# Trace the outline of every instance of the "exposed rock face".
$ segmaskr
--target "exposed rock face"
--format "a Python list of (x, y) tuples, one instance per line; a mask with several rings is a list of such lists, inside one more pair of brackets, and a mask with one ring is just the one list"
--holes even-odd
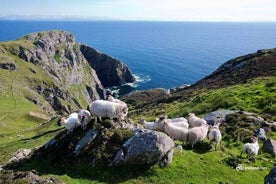
[(172, 139), (165, 134), (161, 132), (153, 131), (136, 131), (135, 135), (126, 141), (123, 146), (117, 153), (115, 158), (110, 164), (110, 166), (119, 166), (127, 164), (144, 165), (152, 165), (160, 161), (160, 166), (163, 167), (167, 166), (171, 163), (173, 156), (173, 149), (175, 144)]
[(273, 156), (276, 157), (276, 140), (270, 139), (269, 139), (264, 143), (263, 147), (266, 152), (272, 153)]
[(128, 68), (125, 64), (120, 61), (105, 54), (103, 54), (90, 47), (80, 44), (80, 49), (84, 56), (87, 60), (91, 66), (96, 72), (103, 86), (108, 87), (114, 86), (118, 86), (122, 85), (126, 83), (131, 83), (135, 81), (135, 77), (133, 76)]
[[(106, 92), (104, 86), (111, 86), (121, 85), (127, 82), (133, 82), (134, 78), (127, 67), (123, 63), (112, 58), (104, 54), (100, 54), (93, 49), (86, 46), (80, 46), (71, 33), (63, 31), (45, 31), (47, 32), (32, 33), (23, 37), (18, 40), (10, 42), (2, 42), (0, 46), (0, 69), (12, 71), (15, 70), (19, 73), (18, 76), (21, 76), (21, 80), (14, 80), (13, 84), (17, 86), (16, 82), (25, 83), (20, 90), (26, 90), (19, 93), (26, 95), (24, 97), (34, 104), (41, 107), (43, 111), (53, 115), (57, 113), (60, 114), (69, 113), (85, 107), (95, 99), (106, 98)], [(80, 47), (85, 48), (85, 57), (80, 49)], [(97, 72), (91, 67), (95, 65)], [(98, 77), (104, 82), (103, 86), (101, 82)], [(89, 57), (89, 62), (85, 59)], [(10, 81), (5, 82), (10, 84)]]
[(265, 184), (275, 184), (276, 182), (276, 166), (274, 166), (271, 170), (269, 174), (265, 176), (264, 183)]
[(42, 177), (38, 176), (35, 172), (31, 171), (27, 171), (23, 172), (19, 171), (15, 172), (11, 170), (4, 170), (0, 171), (0, 183), (10, 184), (15, 183), (20, 183), (41, 184), (62, 184), (62, 182), (58, 180), (59, 179), (53, 177), (49, 178)]

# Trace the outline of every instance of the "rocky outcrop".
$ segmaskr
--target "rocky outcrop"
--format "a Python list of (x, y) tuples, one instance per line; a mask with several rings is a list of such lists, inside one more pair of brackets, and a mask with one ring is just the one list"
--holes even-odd
[[(106, 98), (106, 91), (104, 86), (115, 86), (124, 84), (127, 82), (133, 82), (134, 78), (125, 64), (104, 54), (100, 54), (90, 47), (81, 45), (77, 42), (72, 34), (67, 31), (48, 31), (29, 34), (15, 41), (9, 42), (2, 42), (0, 45), (0, 69), (12, 71), (16, 70), (21, 79), (12, 81), (14, 85), (19, 86), (24, 84), (20, 90), (26, 90), (21, 92), (27, 100), (36, 105), (41, 107), (43, 111), (49, 114), (60, 114), (69, 113), (85, 107), (95, 99)], [(90, 66), (95, 66), (96, 71)], [(19, 61), (21, 62), (19, 67), (17, 66)], [(20, 85), (16, 85), (17, 81)], [(10, 81), (5, 82), (10, 84)], [(89, 62), (85, 59), (88, 58)]]
[(243, 56), (238, 57), (234, 59), (228, 61), (218, 68), (218, 69), (208, 76), (197, 82), (190, 87), (195, 88), (222, 88), (224, 87), (247, 82), (250, 79), (255, 78), (259, 76), (276, 76), (276, 48), (274, 49), (260, 50), (255, 53), (250, 54)]
[[(169, 166), (173, 158), (174, 142), (169, 136), (161, 132), (146, 130), (142, 128), (135, 128), (138, 126), (133, 122), (129, 121), (115, 122), (110, 123), (110, 120), (106, 119), (100, 124), (95, 123), (93, 119), (87, 126), (88, 130), (83, 130), (82, 127), (75, 128), (72, 132), (68, 132), (65, 130), (57, 135), (43, 146), (33, 151), (27, 155), (25, 160), (20, 159), (7, 163), (2, 169), (8, 170), (16, 168), (25, 162), (29, 163), (30, 159), (48, 161), (56, 164), (61, 163), (68, 163), (68, 159), (71, 164), (92, 163), (90, 167), (98, 166), (102, 166), (106, 167), (110, 166), (115, 167), (125, 165), (139, 165), (150, 166), (159, 163), (160, 167), (164, 167)], [(21, 151), (15, 154), (16, 155), (26, 153)]]
[(17, 172), (10, 170), (4, 170), (0, 171), (0, 183), (3, 184), (21, 183), (40, 184), (62, 184), (63, 182), (54, 177), (42, 177), (38, 175), (34, 172), (36, 171), (17, 171)]
[(88, 46), (81, 44), (80, 49), (84, 56), (87, 60), (91, 66), (96, 72), (103, 86), (108, 87), (114, 86), (118, 86), (122, 85), (126, 83), (131, 83), (135, 81), (135, 77), (133, 76), (128, 68), (125, 64), (120, 61), (105, 54), (103, 54)]

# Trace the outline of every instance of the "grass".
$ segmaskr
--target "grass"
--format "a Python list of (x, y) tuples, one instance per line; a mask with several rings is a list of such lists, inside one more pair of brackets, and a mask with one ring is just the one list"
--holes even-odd
[[(56, 177), (66, 183), (72, 184), (81, 183), (186, 183), (245, 183), (262, 183), (265, 175), (267, 175), (272, 165), (273, 159), (270, 154), (265, 153), (261, 150), (254, 163), (248, 161), (245, 157), (241, 158), (238, 157), (243, 144), (244, 143), (229, 139), (224, 136), (223, 140), (218, 151), (210, 150), (206, 141), (192, 150), (188, 147), (185, 147), (182, 153), (175, 147), (173, 160), (170, 166), (163, 169), (156, 165), (151, 167), (137, 166), (128, 166), (117, 168), (111, 168), (102, 166), (92, 167), (90, 163), (79, 164), (65, 163), (52, 164), (47, 161), (33, 160), (19, 169), (22, 170), (37, 170), (39, 175)], [(266, 113), (270, 110), (275, 99), (275, 77), (259, 78), (245, 85), (234, 86), (224, 89), (209, 91), (204, 91), (190, 99), (182, 100), (167, 104), (163, 103), (154, 108), (150, 108), (146, 111), (140, 110), (138, 115), (133, 106), (130, 115), (133, 119), (138, 119), (143, 116), (152, 120), (159, 114), (166, 114), (172, 117), (182, 116), (191, 111), (201, 114), (214, 110), (219, 107), (237, 109), (241, 107), (245, 110), (252, 110), (259, 113)], [(26, 101), (16, 97), (20, 105), (16, 107), (19, 113), (12, 113), (15, 108), (14, 98), (12, 97), (11, 90), (7, 91), (0, 100), (3, 105), (4, 103), (6, 108), (0, 107), (0, 111), (2, 115), (8, 113), (4, 119), (8, 122), (14, 120), (14, 124), (10, 124), (10, 128), (1, 128), (2, 132), (0, 142), (0, 162), (2, 164), (10, 158), (14, 152), (21, 148), (34, 148), (44, 144), (59, 132), (61, 131), (56, 124), (57, 119), (43, 125), (39, 126), (37, 120), (32, 117), (21, 116), (28, 111), (34, 110), (34, 107)], [(235, 168), (239, 163), (248, 169), (238, 172)], [(259, 99), (270, 98), (269, 103), (258, 104)], [(276, 133), (272, 132), (267, 135), (274, 138)], [(228, 103), (220, 102), (227, 99)], [(75, 85), (72, 89), (78, 89)], [(18, 127), (18, 129), (12, 129), (12, 127)], [(25, 130), (19, 132), (22, 128)], [(223, 132), (224, 135), (228, 133)], [(226, 106), (222, 105), (229, 104)]]
[(157, 105), (144, 107), (137, 110), (135, 105), (130, 107), (130, 116), (138, 122), (142, 117), (152, 120), (156, 117), (163, 115), (167, 115), (170, 117), (178, 117), (182, 116), (187, 117), (189, 112), (194, 112), (199, 115), (201, 115), (220, 109), (243, 110), (245, 111), (258, 113), (264, 115), (270, 114), (270, 120), (276, 120), (275, 108), (276, 100), (276, 77), (262, 77), (251, 81), (246, 84), (237, 85), (215, 90), (205, 90), (195, 91), (193, 95), (188, 99), (184, 97), (173, 102), (169, 103), (160, 103)]

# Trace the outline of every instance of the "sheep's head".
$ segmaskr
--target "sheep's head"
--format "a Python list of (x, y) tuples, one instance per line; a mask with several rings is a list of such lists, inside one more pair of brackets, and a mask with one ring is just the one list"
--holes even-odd
[(187, 115), (191, 116), (195, 116), (195, 113), (192, 112)]
[(253, 136), (251, 139), (253, 143), (254, 143), (258, 141), (258, 137), (257, 136)]
[(146, 120), (144, 118), (140, 120), (141, 125), (142, 124), (145, 124), (146, 122)]
[(58, 126), (64, 125), (65, 123), (65, 121), (66, 117), (61, 117), (61, 118), (58, 122)]

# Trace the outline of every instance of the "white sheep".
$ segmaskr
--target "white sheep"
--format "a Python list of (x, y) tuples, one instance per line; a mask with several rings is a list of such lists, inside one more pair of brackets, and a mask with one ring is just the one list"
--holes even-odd
[(195, 143), (203, 141), (206, 137), (208, 132), (209, 126), (208, 124), (203, 124), (203, 125), (191, 128), (186, 134), (186, 136), (184, 142), (187, 144), (191, 145), (193, 149), (194, 144), (197, 144)]
[(252, 143), (248, 143), (244, 144), (243, 148), (240, 154), (240, 158), (244, 152), (245, 153), (246, 153), (248, 158), (255, 157), (258, 153), (259, 148), (258, 141), (258, 137), (255, 137), (255, 135), (252, 139)]
[(221, 133), (219, 129), (219, 126), (221, 122), (221, 118), (217, 118), (216, 120), (215, 118), (214, 124), (209, 132), (208, 136), (209, 142), (214, 142), (216, 143), (215, 148), (216, 151), (218, 146), (218, 145), (220, 142), (222, 137)]
[(195, 115), (194, 113), (189, 113), (189, 116), (188, 121), (190, 125), (190, 127), (194, 128), (192, 127), (197, 127), (203, 125), (203, 124), (207, 124), (207, 122), (203, 119), (196, 116)]
[(96, 100), (87, 106), (92, 115), (95, 115), (96, 117), (95, 121), (97, 122), (97, 117), (99, 117), (100, 121), (102, 121), (101, 117), (109, 117), (112, 121), (114, 117), (115, 118), (116, 118), (120, 121), (125, 118), (128, 112), (128, 109), (127, 104), (123, 103), (125, 102), (121, 103), (113, 102), (105, 100)]
[(144, 127), (145, 129), (154, 130), (155, 130), (157, 126), (155, 122), (148, 122), (144, 119), (141, 119), (140, 122)]
[(156, 130), (162, 131), (165, 132), (164, 127), (164, 123), (166, 119), (166, 117), (164, 116), (160, 116), (162, 117), (156, 118), (156, 120), (154, 121), (156, 125)]
[(91, 118), (91, 113), (87, 110), (80, 110), (78, 113), (78, 120), (79, 120), (81, 125), (83, 129), (86, 129), (88, 123), (90, 122)]
[(184, 127), (175, 126), (174, 124), (168, 121), (164, 121), (164, 129), (165, 131), (172, 139), (182, 141), (184, 142), (186, 139), (186, 133), (188, 132), (188, 128)]
[(73, 113), (71, 114), (70, 114), (68, 118), (64, 117), (62, 117), (58, 123), (59, 126), (64, 125), (66, 129), (70, 132), (74, 131), (72, 130), (74, 129), (81, 125), (81, 124), (78, 118), (78, 113)]
[(186, 119), (183, 117), (178, 117), (180, 118), (168, 119), (168, 121), (169, 121), (175, 125), (176, 126), (182, 127), (189, 128), (189, 125), (187, 119)]

